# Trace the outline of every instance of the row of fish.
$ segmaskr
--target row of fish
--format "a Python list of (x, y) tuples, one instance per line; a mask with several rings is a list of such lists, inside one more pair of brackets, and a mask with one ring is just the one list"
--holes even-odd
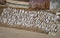
[(0, 17), (0, 21), (1, 23), (5, 23), (12, 26), (20, 25), (28, 27), (33, 27), (31, 26), (38, 27), (40, 29), (42, 29), (46, 31), (47, 32), (57, 32), (57, 25), (55, 21), (55, 16), (57, 16), (49, 12), (43, 10), (37, 11), (30, 11), (22, 9), (9, 8), (8, 6), (8, 8), (4, 8), (2, 13)]

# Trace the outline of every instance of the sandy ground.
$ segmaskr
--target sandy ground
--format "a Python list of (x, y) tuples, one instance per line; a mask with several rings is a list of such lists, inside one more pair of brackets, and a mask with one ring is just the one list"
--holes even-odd
[(60, 28), (59, 30), (56, 34), (58, 35), (54, 36), (46, 34), (39, 33), (27, 31), (25, 30), (21, 30), (12, 28), (2, 27), (0, 25), (0, 38), (60, 38)]

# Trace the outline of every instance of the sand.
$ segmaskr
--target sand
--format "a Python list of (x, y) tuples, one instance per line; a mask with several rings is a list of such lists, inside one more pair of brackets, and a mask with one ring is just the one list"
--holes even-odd
[(0, 26), (0, 38), (59, 38), (60, 36), (60, 28), (59, 30), (56, 34), (55, 36), (50, 35), (41, 33), (34, 32), (23, 30), (21, 30), (13, 28), (4, 27)]

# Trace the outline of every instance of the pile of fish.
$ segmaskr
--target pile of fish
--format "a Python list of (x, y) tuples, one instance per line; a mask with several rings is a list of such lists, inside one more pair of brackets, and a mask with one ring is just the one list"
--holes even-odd
[(57, 15), (55, 15), (50, 12), (44, 11), (45, 10), (36, 11), (32, 11), (21, 9), (10, 8), (8, 7), (9, 8), (4, 8), (2, 13), (0, 17), (0, 21), (1, 23), (5, 23), (12, 26), (16, 26), (17, 24), (20, 25), (28, 27), (33, 27), (31, 26), (38, 27), (40, 29), (42, 29), (46, 31), (47, 32), (57, 32), (57, 26), (58, 26), (55, 21), (55, 16)]

